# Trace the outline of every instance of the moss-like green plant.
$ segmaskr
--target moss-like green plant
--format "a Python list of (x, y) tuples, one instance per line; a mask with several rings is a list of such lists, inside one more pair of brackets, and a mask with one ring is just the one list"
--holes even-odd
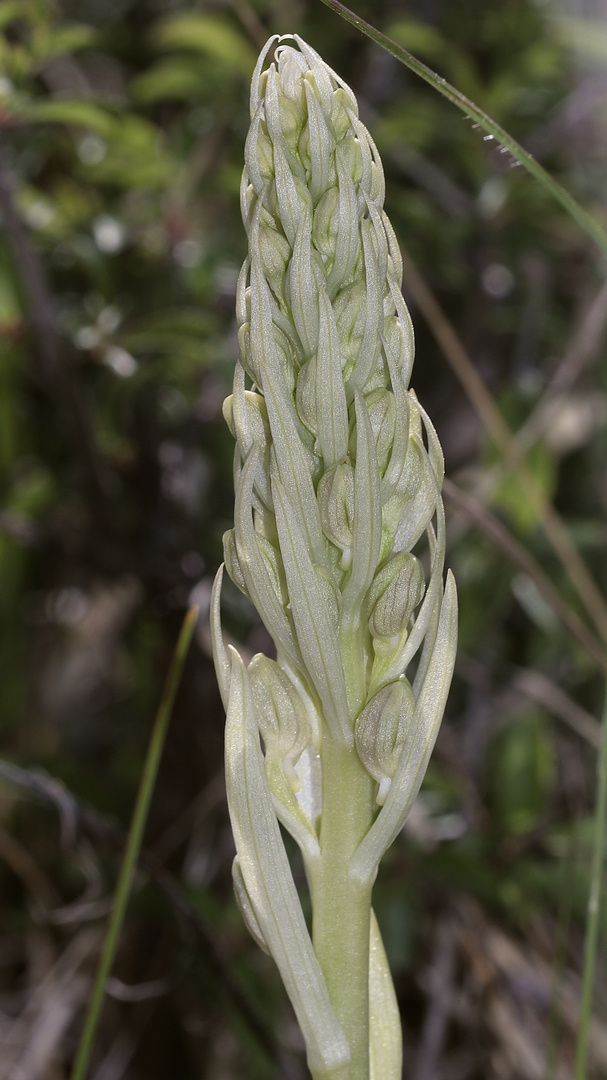
[[(434, 428), (409, 386), (413, 357), (413, 327), (400, 291), (402, 268), (398, 244), (384, 209), (384, 176), (377, 149), (360, 119), (354, 94), (306, 43), (295, 35), (296, 46), (280, 43), (270, 66), (263, 70), (275, 37), (263, 48), (251, 84), (251, 115), (241, 193), (250, 250), (240, 276), (237, 304), (241, 356), (224, 413), (235, 439), (235, 526), (225, 537), (225, 562), (232, 580), (252, 601), (276, 644), (276, 660), (257, 655), (246, 668), (235, 649), (224, 649), (219, 618), (222, 569), (215, 582), (212, 611), (215, 664), (227, 712), (226, 759), (228, 801), (237, 849), (234, 871), (235, 892), (252, 935), (275, 959), (301, 1026), (314, 1080), (397, 1080), (401, 1074), (401, 1039), (397, 1005), (380, 935), (371, 908), (371, 894), (380, 859), (401, 829), (419, 789), (442, 716), (452, 674), (456, 644), (456, 593), (450, 573), (443, 587), (445, 528), (441, 496), (443, 458)], [(312, 937), (305, 922), (278, 823), (290, 832), (303, 854), (313, 906)], [(412, 552), (425, 543), (427, 566)]]

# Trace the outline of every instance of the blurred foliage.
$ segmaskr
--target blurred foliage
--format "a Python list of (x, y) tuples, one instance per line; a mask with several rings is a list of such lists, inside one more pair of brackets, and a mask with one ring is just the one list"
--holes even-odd
[[(1, 783), (0, 1072), (51, 1080), (69, 1073), (154, 710), (185, 606), (194, 598), (205, 608), (232, 509), (232, 441), (220, 415), (236, 353), (234, 291), (245, 248), (238, 198), (251, 68), (268, 33), (298, 31), (352, 84), (383, 158), (387, 176), (387, 208), (400, 240), (438, 298), (512, 430), (532, 427), (551, 393), (550, 421), (525, 444), (535, 478), (561, 514), (605, 593), (607, 384), (601, 266), (574, 224), (503, 154), (433, 92), (313, 0), (110, 0), (3, 0), (0, 5), (0, 609), (2, 759), (32, 771), (42, 768), (104, 817), (72, 829), (64, 798), (62, 816), (23, 784)], [(377, 907), (402, 1006), (408, 1076), (480, 1078), (571, 1076), (593, 794), (600, 673), (526, 574), (450, 503), (450, 555), (461, 597), (461, 656), (448, 712), (423, 792), (377, 883)], [(142, 873), (132, 902), (96, 1050), (95, 1077), (303, 1078), (301, 1042), (271, 962), (248, 939), (230, 891), (232, 844), (222, 788), (222, 716), (203, 619), (184, 677), (155, 796)], [(464, 0), (401, 4), (382, 0), (356, 9), (475, 99), (546, 165), (605, 224), (607, 24), (590, 3), (555, 7), (539, 0)], [(488, 507), (547, 573), (564, 600), (584, 618), (567, 575), (537, 524), (537, 516), (499, 456), (413, 304), (418, 346), (413, 384), (440, 432), (450, 477)], [(267, 649), (266, 635), (236, 591), (226, 594), (226, 622), (245, 649)], [(597, 994), (592, 1076), (605, 1076), (605, 989)], [(32, 1053), (58, 1000), (64, 1018), (33, 1061)], [(445, 1015), (440, 1041), (428, 1043), (438, 1007)], [(607, 986), (604, 953), (597, 982)]]

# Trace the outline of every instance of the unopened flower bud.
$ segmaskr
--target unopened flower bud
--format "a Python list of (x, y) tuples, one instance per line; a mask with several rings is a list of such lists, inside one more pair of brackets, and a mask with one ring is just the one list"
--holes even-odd
[(354, 470), (348, 462), (340, 462), (325, 472), (319, 482), (317, 496), (323, 530), (328, 539), (343, 552), (352, 550), (352, 530), (354, 514)]
[(280, 555), (275, 546), (265, 537), (258, 534), (256, 541), (269, 574), (270, 581), (281, 606), (286, 610), (289, 600), (284, 569)]
[(415, 556), (402, 550), (393, 556), (377, 573), (369, 591), (367, 602), (369, 614), (369, 625), (373, 635), (388, 640), (401, 632), (424, 595), (424, 577), (421, 564)]
[(299, 782), (294, 767), (310, 739), (308, 719), (305, 708), (294, 686), (278, 665), (263, 654), (257, 654), (248, 667), (257, 710), (258, 726), (265, 744), (267, 758), (278, 760), (294, 791), (298, 790)]
[[(256, 392), (244, 390), (244, 381), (241, 387), (235, 393), (226, 398), (223, 404), (223, 416), (232, 434), (238, 441), (244, 456), (254, 442), (264, 445), (270, 442), (270, 430), (268, 421), (266, 404), (264, 398)], [(243, 374), (241, 367), (239, 372)]]
[(235, 535), (235, 530), (231, 529), (226, 531), (223, 535), (223, 547), (224, 561), (230, 577), (234, 583), (245, 596), (250, 599), (249, 593), (239, 560), (236, 548)]
[(339, 591), (336, 587), (331, 574), (323, 566), (316, 566), (315, 570), (320, 588), (320, 592), (328, 617), (336, 630), (339, 624), (340, 596)]
[(376, 452), (379, 471), (382, 477), (389, 460), (394, 440), (396, 415), (396, 407), (393, 393), (384, 389), (378, 389), (366, 396), (365, 402), (367, 406), (376, 446)]
[(291, 250), (287, 240), (281, 233), (274, 229), (261, 225), (259, 231), (259, 245), (262, 265), (269, 283), (275, 294), (281, 295), (285, 272), (291, 255)]
[(415, 699), (409, 682), (403, 676), (379, 691), (365, 707), (355, 723), (355, 743), (358, 756), (369, 773), (380, 784), (376, 799), (379, 805), (383, 805), (393, 776), (396, 770), (415, 708)]
[(337, 295), (334, 302), (334, 310), (342, 355), (353, 362), (357, 357), (364, 330), (366, 310), (364, 286), (359, 282), (342, 289)]
[(317, 249), (328, 258), (334, 255), (335, 246), (339, 225), (339, 192), (337, 187), (330, 187), (322, 196), (314, 212), (312, 231), (312, 239)]
[(300, 371), (297, 384), (296, 399), (297, 409), (299, 416), (308, 429), (316, 436), (317, 432), (316, 387), (316, 369), (317, 363), (316, 356), (312, 356), (304, 365)]

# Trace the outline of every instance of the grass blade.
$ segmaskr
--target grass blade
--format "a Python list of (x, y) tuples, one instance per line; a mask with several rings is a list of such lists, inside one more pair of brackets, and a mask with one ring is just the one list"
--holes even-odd
[(601, 896), (601, 884), (607, 834), (607, 694), (602, 723), (601, 741), (597, 769), (597, 794), (593, 843), (592, 863), (584, 955), (581, 1010), (577, 1044), (575, 1080), (586, 1080), (589, 1032), (590, 1025), (597, 949), (599, 933), (599, 923)]
[(84, 1027), (70, 1080), (84, 1080), (102, 1007), (106, 984), (114, 959), (134, 875), (169, 721), (196, 623), (199, 608), (191, 607), (186, 614), (174, 652), (154, 723), (115, 893), (108, 926), (88, 1008)]
[(593, 241), (603, 254), (607, 256), (607, 234), (601, 226), (574, 198), (565, 188), (561, 185), (502, 127), (477, 105), (408, 51), (351, 11), (338, 0), (321, 0), (324, 4), (354, 26), (428, 83), (472, 120), (498, 143), (509, 151), (512, 155), (542, 186), (551, 196), (559, 202), (580, 227)]

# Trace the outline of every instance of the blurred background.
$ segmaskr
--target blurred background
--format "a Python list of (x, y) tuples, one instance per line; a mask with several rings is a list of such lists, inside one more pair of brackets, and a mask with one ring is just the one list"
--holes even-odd
[[(305, 1080), (301, 1038), (272, 962), (249, 939), (231, 893), (232, 846), (222, 775), (223, 714), (211, 663), (205, 615), (224, 530), (232, 525), (232, 441), (220, 415), (237, 352), (234, 310), (236, 277), (246, 251), (237, 193), (248, 121), (248, 83), (258, 50), (271, 32), (298, 31), (352, 86), (385, 163), (388, 213), (406, 254), (405, 292), (418, 336), (413, 385), (439, 431), (447, 463), (448, 558), (461, 592), (460, 654), (448, 709), (426, 782), (406, 828), (385, 859), (376, 888), (376, 907), (402, 1008), (407, 1080), (567, 1080), (573, 1073), (605, 650), (607, 398), (605, 267), (590, 241), (515, 161), (442, 98), (315, 0), (1, 0), (0, 13), (0, 1076), (9, 1080), (64, 1080), (73, 1062), (155, 710), (184, 612), (195, 601), (203, 613), (175, 706), (138, 872), (90, 1070), (91, 1080)], [(607, 225), (607, 13), (602, 0), (358, 0), (356, 9), (482, 105)], [(607, 983), (604, 905), (588, 1077), (607, 1077)], [(240, 593), (225, 589), (225, 626), (246, 651), (267, 648), (266, 635)]]

